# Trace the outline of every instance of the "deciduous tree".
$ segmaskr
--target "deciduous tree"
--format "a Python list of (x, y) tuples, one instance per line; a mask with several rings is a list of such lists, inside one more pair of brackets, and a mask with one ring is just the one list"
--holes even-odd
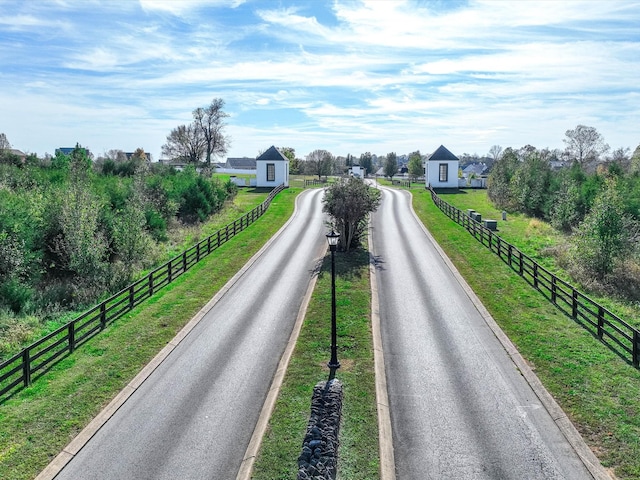
[(491, 173), (488, 178), (487, 183), (488, 195), (492, 202), (499, 208), (509, 210), (515, 207), (515, 203), (512, 194), (512, 190), (510, 186), (511, 180), (515, 174), (520, 165), (517, 155), (511, 148), (507, 148), (502, 155), (499, 160), (494, 163)]
[(375, 173), (373, 164), (372, 155), (369, 151), (360, 155), (359, 163), (361, 167), (365, 169), (365, 173), (366, 175)]
[(327, 188), (323, 201), (323, 211), (330, 215), (332, 228), (340, 234), (340, 246), (342, 250), (347, 251), (358, 244), (367, 227), (367, 218), (370, 213), (376, 210), (380, 202), (380, 191), (370, 187), (361, 178), (349, 177), (341, 179)]
[(398, 168), (397, 157), (395, 152), (387, 153), (386, 159), (384, 165), (384, 173), (385, 177), (392, 179), (394, 175), (398, 172)]
[(578, 162), (581, 166), (585, 166), (588, 162), (597, 161), (601, 155), (605, 153), (609, 150), (609, 146), (605, 143), (602, 135), (593, 127), (582, 125), (578, 125), (575, 129), (566, 131), (565, 135), (567, 138), (563, 140), (566, 145), (565, 152), (570, 159)]
[(173, 129), (167, 137), (166, 142), (161, 149), (163, 155), (175, 160), (183, 161), (188, 163), (197, 164), (202, 158), (205, 152), (206, 146), (204, 136), (201, 129), (194, 123), (187, 125), (181, 125)]
[(421, 155), (419, 149), (418, 151), (412, 152), (409, 156), (408, 168), (408, 172), (411, 177), (414, 181), (419, 177), (424, 175), (424, 168)]
[(201, 133), (203, 138), (205, 159), (206, 166), (209, 167), (211, 163), (211, 157), (224, 155), (227, 151), (229, 140), (224, 134), (223, 130), (226, 125), (224, 121), (229, 115), (223, 111), (224, 105), (224, 100), (220, 98), (214, 98), (208, 106), (203, 108), (198, 108), (193, 111), (194, 123)]
[(11, 149), (11, 145), (8, 140), (5, 134), (4, 133), (0, 133), (0, 154), (4, 153), (5, 150), (7, 150)]
[(617, 263), (632, 247), (632, 241), (637, 233), (637, 225), (625, 212), (624, 202), (618, 190), (615, 178), (609, 178), (604, 189), (596, 197), (591, 209), (579, 227), (577, 233), (574, 237), (573, 255), (574, 263), (586, 271), (586, 276), (593, 275), (600, 281), (613, 271)]
[(319, 180), (320, 180), (322, 176), (330, 175), (332, 173), (334, 161), (334, 156), (326, 150), (317, 149), (308, 154), (306, 159), (308, 170), (305, 172), (313, 175), (317, 175)]

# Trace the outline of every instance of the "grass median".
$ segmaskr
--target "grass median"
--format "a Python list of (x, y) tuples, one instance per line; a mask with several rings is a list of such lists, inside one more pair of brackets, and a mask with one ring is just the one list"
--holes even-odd
[[(640, 479), (640, 372), (630, 366), (568, 317), (563, 314), (464, 229), (448, 218), (434, 205), (428, 192), (413, 190), (413, 204), (415, 211), (497, 322), (535, 371), (537, 375), (565, 411), (604, 466), (614, 471), (619, 479)], [(509, 233), (509, 241), (517, 246), (526, 243), (534, 244), (539, 240), (525, 238), (515, 227)], [(460, 208), (474, 208), (482, 212), (482, 208), (462, 200), (462, 195), (455, 200), (451, 194), (444, 199)]]
[[(34, 478), (69, 442), (175, 335), (290, 217), (299, 189), (288, 189), (278, 194), (265, 214), (253, 225), (226, 243), (179, 278), (127, 315), (113, 323), (103, 332), (56, 365), (46, 375), (34, 382), (32, 386), (19, 392), (0, 406), (0, 480), (24, 480)], [(254, 206), (250, 199), (243, 198), (238, 209), (249, 211)], [(219, 220), (223, 224), (228, 223), (227, 215), (222, 215)]]
[[(341, 365), (335, 376), (343, 383), (344, 398), (343, 402), (338, 467), (338, 477), (344, 480), (371, 480), (379, 478), (379, 454), (372, 339), (369, 270), (369, 253), (362, 250), (346, 254), (336, 252), (336, 294), (338, 358)], [(297, 463), (309, 418), (312, 393), (315, 383), (329, 379), (329, 371), (326, 365), (330, 358), (331, 304), (331, 275), (330, 256), (326, 256), (292, 357), (260, 452), (255, 464), (252, 478), (263, 480), (280, 480), (296, 478), (298, 468)]]

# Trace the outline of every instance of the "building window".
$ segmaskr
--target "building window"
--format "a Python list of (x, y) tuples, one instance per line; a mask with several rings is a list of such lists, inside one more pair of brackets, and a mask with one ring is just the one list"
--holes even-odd
[(439, 182), (443, 182), (443, 183), (448, 181), (448, 164), (444, 163), (445, 164), (439, 164)]
[(276, 180), (275, 179), (275, 164), (271, 163), (266, 164), (267, 170), (267, 181), (271, 182)]

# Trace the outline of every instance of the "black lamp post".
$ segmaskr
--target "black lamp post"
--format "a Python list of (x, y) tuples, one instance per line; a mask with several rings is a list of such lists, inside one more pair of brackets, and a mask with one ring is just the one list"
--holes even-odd
[(330, 233), (326, 234), (327, 239), (331, 253), (331, 269), (332, 279), (331, 283), (332, 295), (332, 307), (331, 330), (331, 359), (327, 366), (331, 369), (336, 369), (340, 367), (340, 364), (337, 358), (336, 319), (336, 306), (335, 283), (335, 253), (338, 243), (340, 234), (332, 230)]

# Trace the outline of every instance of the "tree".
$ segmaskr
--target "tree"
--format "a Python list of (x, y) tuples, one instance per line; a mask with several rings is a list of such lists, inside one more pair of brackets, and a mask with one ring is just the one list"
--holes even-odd
[(515, 207), (515, 202), (512, 196), (512, 190), (510, 186), (511, 180), (520, 166), (520, 162), (516, 154), (511, 148), (507, 148), (502, 155), (499, 160), (495, 162), (487, 181), (487, 192), (490, 199), (497, 207), (509, 210)]
[(172, 130), (167, 137), (167, 142), (161, 148), (162, 154), (170, 158), (190, 163), (197, 164), (203, 157), (206, 147), (204, 136), (201, 129), (193, 123), (188, 125), (181, 125)]
[(204, 141), (205, 163), (208, 168), (211, 163), (211, 157), (224, 155), (226, 153), (229, 140), (222, 132), (225, 126), (224, 119), (230, 115), (223, 111), (224, 104), (224, 100), (220, 98), (214, 98), (210, 104), (204, 108), (198, 108), (193, 111), (194, 123), (197, 128), (201, 133)]
[(352, 247), (356, 247), (360, 242), (362, 235), (366, 232), (368, 215), (378, 208), (380, 201), (380, 191), (370, 187), (361, 178), (350, 177), (341, 179), (327, 188), (323, 200), (323, 211), (331, 215), (331, 226), (333, 230), (340, 234), (340, 246), (342, 250), (347, 251)]
[(414, 181), (419, 177), (424, 175), (424, 168), (421, 155), (419, 150), (414, 152), (409, 155), (408, 170), (409, 174)]
[(565, 154), (572, 160), (578, 162), (581, 166), (585, 166), (589, 162), (597, 161), (602, 154), (609, 150), (609, 146), (604, 142), (604, 138), (595, 128), (582, 125), (578, 125), (574, 130), (567, 130), (565, 134), (567, 138), (562, 141), (566, 144)]
[(322, 176), (326, 176), (331, 174), (333, 169), (334, 159), (333, 155), (329, 152), (325, 150), (318, 149), (308, 154), (306, 159), (308, 168), (307, 173), (318, 175), (318, 179), (320, 180)]
[(384, 165), (384, 173), (385, 177), (392, 179), (395, 174), (396, 174), (398, 170), (397, 157), (395, 152), (392, 152), (387, 155)]
[(11, 145), (8, 140), (5, 134), (4, 133), (0, 133), (0, 155), (4, 153), (6, 149), (7, 150), (11, 149)]
[(494, 145), (490, 148), (489, 153), (490, 157), (495, 161), (498, 161), (500, 158), (503, 150), (501, 146), (499, 145)]
[(365, 170), (365, 175), (372, 174), (374, 173), (374, 168), (373, 164), (372, 155), (369, 151), (360, 155), (359, 163), (361, 167)]
[(640, 173), (640, 145), (638, 145), (634, 151), (634, 152), (631, 157), (631, 162), (630, 169), (631, 173)]
[(555, 193), (550, 213), (550, 218), (552, 226), (557, 229), (568, 232), (576, 225), (580, 217), (579, 209), (580, 193), (577, 183), (573, 180), (569, 174), (564, 174), (560, 186), (559, 190)]
[(590, 211), (585, 217), (574, 237), (573, 254), (574, 263), (584, 270), (587, 277), (594, 276), (601, 281), (613, 271), (617, 263), (632, 247), (632, 241), (637, 231), (637, 226), (624, 211), (624, 201), (618, 190), (615, 178), (608, 178), (605, 187), (597, 196)]
[(544, 217), (546, 202), (549, 188), (551, 172), (548, 161), (541, 158), (537, 151), (528, 154), (515, 172), (510, 183), (511, 193), (511, 197), (515, 202), (516, 208), (520, 211), (528, 215), (540, 218)]
[(92, 301), (101, 293), (105, 283), (107, 268), (107, 240), (100, 226), (100, 215), (103, 204), (102, 200), (91, 191), (91, 161), (86, 154), (86, 150), (77, 145), (69, 156), (69, 179), (61, 200), (59, 215), (60, 235), (53, 239), (53, 243), (50, 247), (57, 255), (61, 262), (60, 268), (72, 275), (76, 299), (80, 304)]

